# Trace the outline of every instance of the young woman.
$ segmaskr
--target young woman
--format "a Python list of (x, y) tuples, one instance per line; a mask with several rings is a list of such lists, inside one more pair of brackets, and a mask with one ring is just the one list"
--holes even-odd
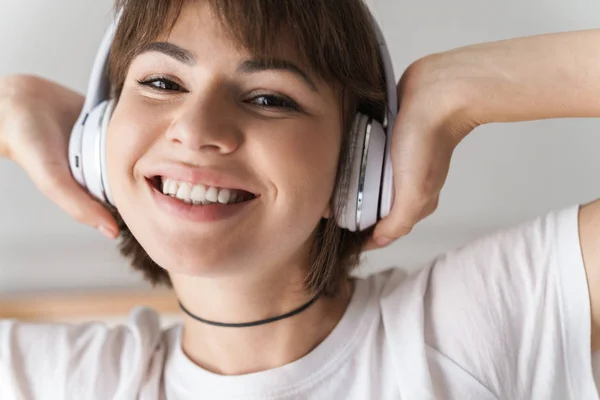
[[(406, 71), (398, 87), (401, 104), (393, 146), (396, 196), (391, 215), (377, 226), (370, 244), (365, 234), (353, 234), (332, 225), (334, 191), (344, 187), (351, 116), (358, 110), (381, 116), (381, 78), (368, 14), (358, 0), (272, 2), (123, 0), (123, 15), (111, 58), (112, 94), (118, 102), (108, 129), (108, 173), (123, 238), (122, 250), (152, 282), (172, 285), (189, 314), (182, 325), (161, 332), (156, 313), (148, 309), (135, 309), (126, 325), (111, 330), (99, 324), (71, 325), (39, 325), (8, 321), (0, 323), (0, 398), (209, 399), (598, 399), (590, 352), (598, 347), (600, 202), (567, 208), (445, 254), (411, 277), (393, 269), (361, 281), (347, 277), (361, 246), (374, 247), (408, 232), (415, 222), (434, 210), (453, 149), (475, 127), (483, 123), (556, 117), (600, 115), (600, 75), (593, 73), (600, 63), (600, 54), (592, 45), (600, 34), (594, 31), (532, 37), (459, 49), (420, 60)], [(42, 189), (80, 219), (116, 237), (113, 218), (75, 189), (66, 164), (64, 132), (69, 131), (82, 98), (40, 79), (15, 78), (7, 81), (0, 114), (1, 152), (23, 166), (37, 182), (53, 177)], [(246, 200), (235, 213), (217, 218), (186, 216), (168, 195), (188, 184), (237, 189), (236, 198)], [(286, 61), (254, 68), (239, 68), (263, 56)], [(300, 308), (301, 312), (273, 322), (264, 321)], [(253, 326), (220, 326), (246, 322)], [(44, 105), (42, 114), (32, 98)], [(40, 137), (53, 147), (40, 146)], [(93, 217), (82, 216), (93, 208)]]

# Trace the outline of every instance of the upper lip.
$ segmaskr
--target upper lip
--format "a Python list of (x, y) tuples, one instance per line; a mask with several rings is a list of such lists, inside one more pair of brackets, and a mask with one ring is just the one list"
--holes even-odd
[(207, 186), (228, 189), (246, 191), (256, 196), (260, 195), (258, 189), (250, 184), (249, 180), (230, 174), (219, 171), (217, 169), (205, 167), (195, 167), (171, 163), (166, 163), (162, 164), (157, 164), (144, 171), (144, 176), (149, 179), (160, 177), (173, 179), (180, 182), (187, 182), (193, 185), (197, 185), (201, 184)]

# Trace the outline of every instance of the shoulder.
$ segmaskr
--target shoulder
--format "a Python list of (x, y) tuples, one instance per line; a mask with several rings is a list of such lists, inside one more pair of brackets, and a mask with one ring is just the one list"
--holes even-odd
[(117, 349), (122, 350), (133, 348), (147, 348), (155, 345), (159, 342), (161, 334), (160, 317), (154, 310), (144, 307), (139, 307), (132, 310), (124, 323), (111, 327), (104, 323), (98, 322), (90, 322), (73, 324), (69, 323), (31, 323), (14, 320), (8, 320), (0, 321), (0, 340), (9, 341), (15, 345), (27, 345), (27, 349), (44, 348), (49, 351), (60, 352), (66, 355), (76, 351), (80, 357), (82, 351), (92, 352), (100, 350), (99, 345), (105, 350)]
[(532, 289), (548, 282), (540, 278), (556, 272), (559, 265), (570, 260), (576, 263), (582, 260), (579, 246), (577, 221), (578, 207), (570, 207), (565, 209), (551, 212), (545, 215), (514, 226), (496, 230), (466, 244), (438, 256), (419, 270), (409, 272), (401, 269), (389, 269), (372, 278), (381, 285), (381, 300), (384, 310), (389, 306), (398, 306), (400, 300), (427, 308), (434, 305), (432, 301), (446, 295), (451, 302), (444, 301), (444, 305), (449, 308), (459, 300), (475, 305), (474, 296), (486, 298), (492, 297), (506, 300), (507, 291), (512, 293), (515, 288)]
[[(457, 329), (464, 329), (467, 321), (490, 322), (490, 318), (504, 318), (506, 312), (519, 316), (524, 306), (533, 306), (525, 300), (544, 301), (542, 296), (563, 289), (561, 280), (562, 266), (567, 265), (571, 269), (570, 274), (580, 278), (576, 284), (579, 289), (585, 288), (585, 278), (579, 245), (577, 221), (578, 207), (568, 207), (514, 226), (497, 230), (450, 251), (440, 255), (420, 269), (409, 272), (398, 269), (385, 270), (376, 280), (381, 286), (381, 306), (383, 314), (395, 318), (417, 312), (423, 315), (423, 323), (455, 325)], [(463, 315), (466, 321), (459, 321)]]
[[(447, 376), (458, 373), (476, 385), (480, 382), (483, 390), (500, 398), (526, 398), (537, 391), (554, 390), (548, 398), (559, 398), (572, 383), (569, 369), (585, 369), (586, 361), (581, 355), (589, 351), (589, 305), (586, 280), (578, 238), (578, 205), (552, 212), (513, 227), (498, 230), (438, 257), (422, 269), (412, 273), (396, 270), (386, 271), (383, 276), (380, 301), (383, 325), (391, 348), (395, 352), (400, 377), (419, 375), (428, 386), (431, 394), (442, 379), (431, 376), (437, 371)], [(587, 369), (576, 385), (587, 388), (591, 387)], [(541, 370), (520, 367), (524, 360), (529, 364), (540, 363), (548, 367)], [(563, 358), (566, 353), (579, 354), (576, 357)], [(418, 378), (405, 384), (410, 387)]]
[[(93, 322), (80, 324), (51, 324), (29, 323), (10, 320), (0, 322), (0, 369), (3, 375), (7, 373), (13, 377), (12, 390), (16, 390), (20, 387), (28, 387), (34, 393), (41, 398), (48, 394), (41, 392), (50, 386), (58, 397), (62, 394), (80, 393), (89, 393), (94, 388), (96, 398), (112, 398), (118, 394), (123, 398), (134, 398), (136, 392), (152, 378), (147, 373), (154, 369), (152, 364), (161, 363), (166, 353), (164, 335), (158, 314), (152, 309), (142, 307), (132, 310), (125, 323), (112, 327), (102, 323)], [(11, 387), (5, 388), (11, 394)]]

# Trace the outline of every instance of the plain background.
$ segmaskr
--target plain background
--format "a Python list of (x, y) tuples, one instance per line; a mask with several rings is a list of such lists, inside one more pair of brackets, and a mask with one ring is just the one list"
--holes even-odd
[[(439, 253), (497, 229), (523, 221), (557, 208), (589, 201), (600, 196), (600, 121), (571, 119), (485, 126), (478, 129), (462, 143), (456, 151), (438, 211), (415, 229), (413, 233), (385, 250), (367, 254), (363, 273), (393, 265), (414, 268)], [(116, 251), (116, 244), (107, 240), (90, 228), (79, 225), (41, 195), (20, 169), (7, 161), (0, 159), (0, 179), (3, 187), (0, 199), (0, 293), (65, 289), (145, 286), (138, 274), (131, 271)], [(379, 19), (390, 46), (397, 75), (413, 61), (426, 54), (472, 43), (550, 32), (594, 28), (600, 26), (600, 3), (594, 0), (455, 0), (450, 2), (441, 0), (402, 1), (398, 0), (371, 0), (371, 5)], [(111, 16), (112, 0), (0, 0), (0, 75), (12, 73), (34, 73), (50, 78), (84, 92), (97, 47)]]

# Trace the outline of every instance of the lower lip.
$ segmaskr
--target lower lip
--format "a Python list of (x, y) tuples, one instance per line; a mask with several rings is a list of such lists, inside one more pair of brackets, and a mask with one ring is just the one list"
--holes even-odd
[(151, 186), (152, 195), (159, 208), (174, 216), (188, 221), (199, 222), (215, 222), (230, 218), (241, 212), (255, 202), (256, 198), (248, 201), (232, 204), (220, 204), (218, 203), (206, 205), (196, 205), (188, 204), (178, 199), (163, 194)]

